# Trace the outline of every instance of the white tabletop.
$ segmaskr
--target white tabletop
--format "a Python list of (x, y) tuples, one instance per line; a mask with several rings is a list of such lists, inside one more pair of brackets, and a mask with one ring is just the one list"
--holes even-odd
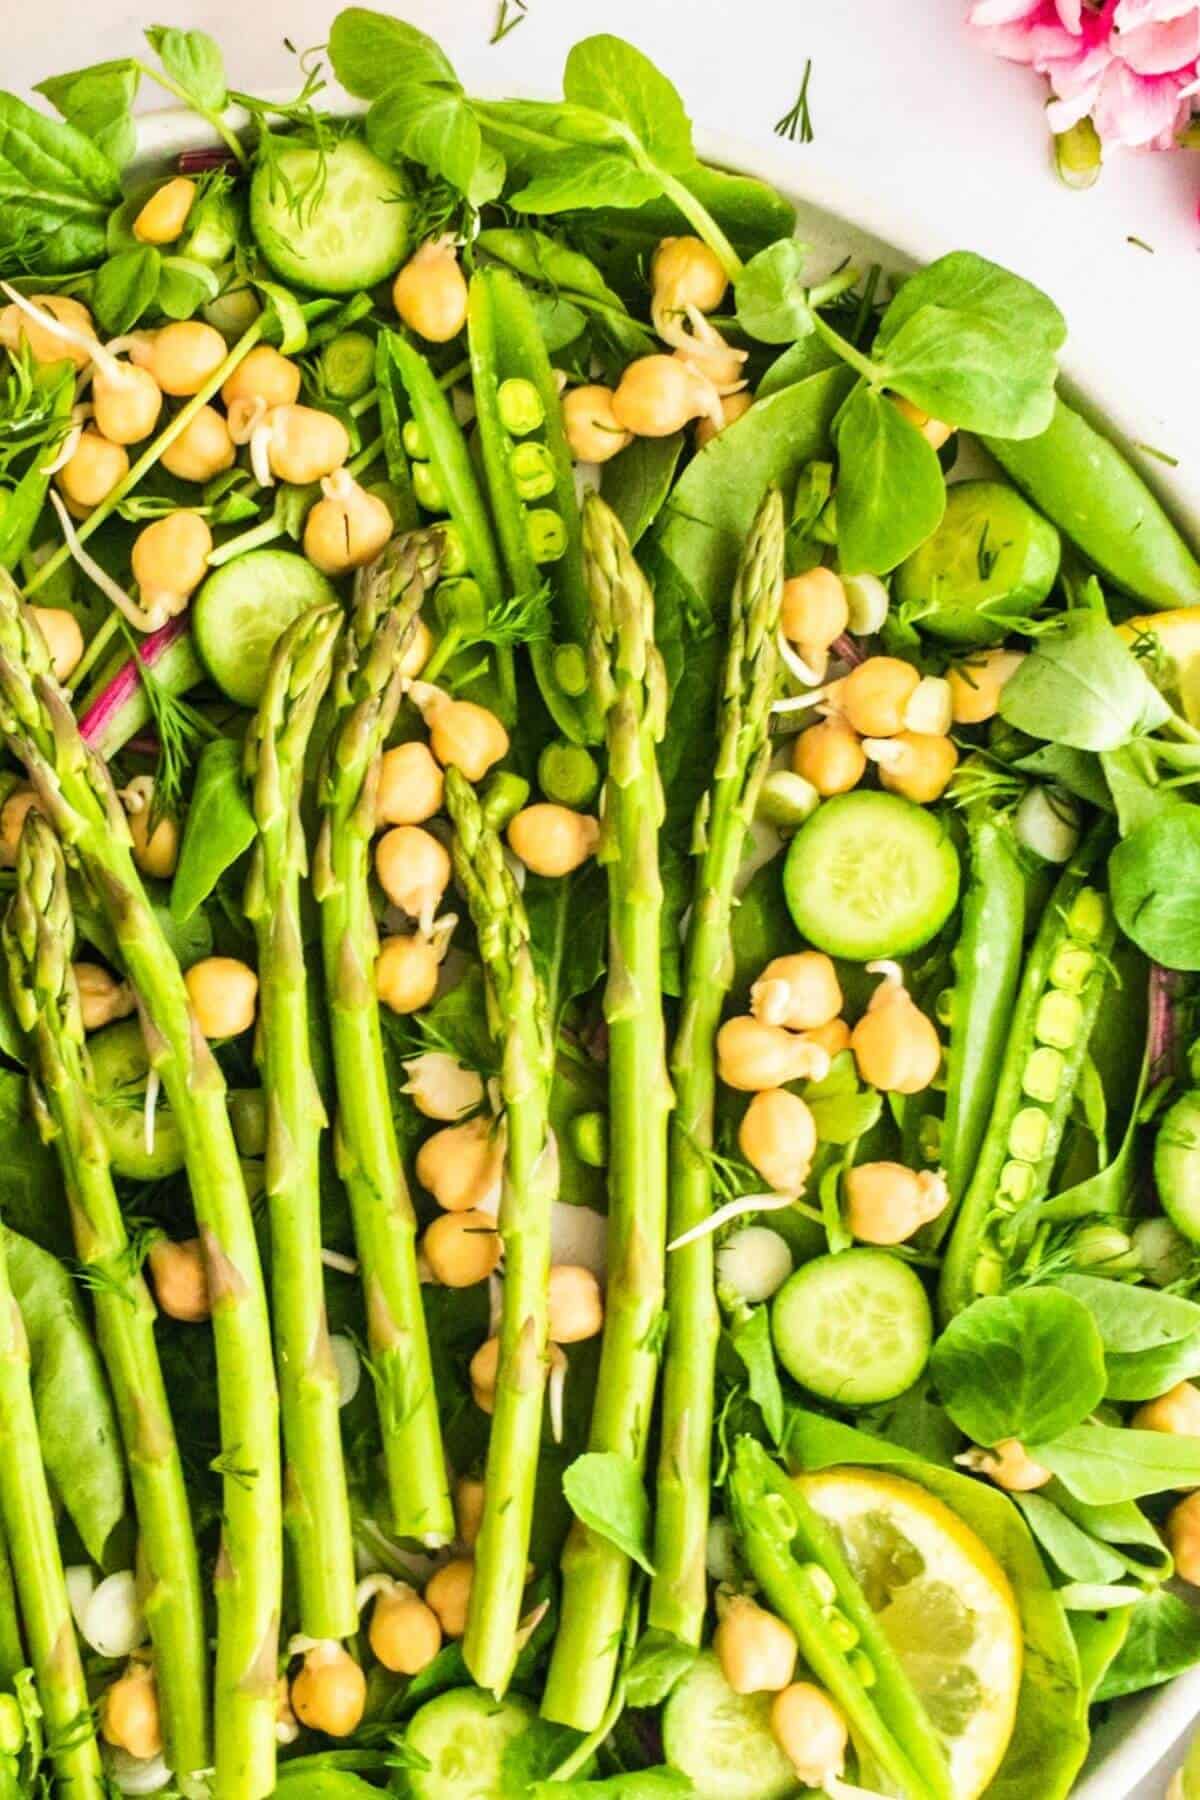
[[(817, 141), (793, 149), (799, 171), (806, 156), (836, 165), (907, 215), (922, 214), (948, 242), (989, 254), (1043, 284), (1066, 312), (1074, 339), (1142, 400), (1148, 442), (1184, 462), (1200, 460), (1197, 305), (1200, 288), (1200, 156), (1127, 154), (1116, 157), (1096, 187), (1082, 194), (1066, 190), (1052, 175), (1040, 82), (1025, 71), (997, 63), (971, 43), (962, 21), (964, 0), (833, 0), (605, 0), (528, 0), (526, 17), (499, 45), (488, 44), (499, 0), (389, 0), (392, 9), (439, 37), (464, 78), (527, 89), (555, 89), (567, 50), (576, 39), (599, 28), (628, 36), (671, 73), (696, 120), (752, 139), (769, 140), (774, 121), (792, 105), (807, 58), (814, 63), (809, 97)], [(137, 51), (143, 24), (157, 21), (206, 27), (222, 41), (239, 87), (248, 90), (286, 85), (295, 66), (283, 38), (299, 49), (323, 41), (338, 0), (181, 0), (155, 7), (108, 0), (33, 0), (14, 9), (6, 29), (4, 84), (22, 93), (46, 74)], [(1161, 1773), (1121, 1800), (1161, 1800), (1170, 1759)]]

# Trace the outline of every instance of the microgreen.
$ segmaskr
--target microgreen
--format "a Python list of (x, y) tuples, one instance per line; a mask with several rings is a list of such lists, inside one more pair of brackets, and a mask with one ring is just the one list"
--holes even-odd
[(797, 97), (791, 108), (776, 122), (773, 128), (775, 135), (783, 137), (790, 141), (806, 144), (814, 141), (815, 134), (810, 112), (809, 89), (812, 71), (812, 58), (807, 58)]

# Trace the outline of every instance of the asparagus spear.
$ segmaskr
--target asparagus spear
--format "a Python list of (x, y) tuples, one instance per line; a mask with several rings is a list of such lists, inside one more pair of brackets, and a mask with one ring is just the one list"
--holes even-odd
[(379, 760), (401, 699), (400, 656), (438, 562), (435, 540), (415, 534), (396, 540), (357, 579), (353, 618), (343, 637), (332, 688), (338, 713), (322, 770), (320, 792), (323, 820), (314, 860), (314, 890), (320, 903), (322, 943), (338, 1098), (335, 1143), (339, 1171), (348, 1191), (365, 1288), (369, 1346), (383, 1441), (393, 1526), (400, 1535), (420, 1539), (431, 1549), (450, 1541), (455, 1531), (416, 1261), (416, 1222), (395, 1135), (373, 969), (378, 944), (369, 891), (371, 837), (374, 830)]
[[(603, 797), (600, 859), (607, 865), (610, 911), (608, 976), (603, 1005), (609, 1033), (610, 1118), (608, 1273), (605, 1323), (588, 1449), (624, 1455), (644, 1468), (658, 1365), (663, 1302), (667, 1189), (667, 1129), (672, 1097), (666, 1064), (660, 971), (661, 888), (657, 838), (664, 811), (655, 750), (664, 730), (667, 694), (664, 668), (653, 639), (653, 598), (616, 516), (594, 495), (584, 510), (584, 555), (591, 613), (588, 650), (591, 688), (606, 719), (608, 773)], [(561, 1618), (542, 1703), (545, 1716), (587, 1732), (597, 1724), (612, 1687), (630, 1586), (630, 1559), (607, 1540), (576, 1520), (564, 1550)]]
[(286, 1462), (284, 1520), (294, 1552), (301, 1631), (316, 1638), (342, 1638), (357, 1630), (355, 1566), (347, 1484), (341, 1445), (339, 1386), (327, 1329), (321, 1249), (320, 1140), (326, 1121), (310, 1058), (307, 984), (300, 912), (300, 883), (307, 873), (307, 850), (301, 814), (305, 756), (318, 707), (328, 686), (341, 617), (338, 607), (322, 604), (301, 615), (282, 635), (272, 657), (262, 701), (245, 740), (245, 770), (258, 831), (245, 896), (245, 911), (257, 933), (261, 1009), (255, 1046), (267, 1100), (266, 1188), (271, 1232), (272, 1303)]
[(206, 1258), (218, 1369), (224, 1512), (222, 1547), (215, 1578), (218, 1619), (214, 1700), (216, 1800), (265, 1800), (274, 1786), (278, 1640), (282, 1579), (278, 1405), (272, 1370), (269, 1320), (251, 1213), (227, 1110), (221, 1071), (192, 1017), (183, 977), (132, 861), (128, 824), (104, 763), (84, 745), (64, 694), (51, 673), (47, 647), (10, 578), (0, 576), (0, 733), (29, 774), (41, 808), (97, 896), (138, 996), (151, 1065), (160, 1076), (183, 1140), (190, 1186)]
[(551, 1207), (558, 1189), (557, 1158), (548, 1119), (553, 1065), (553, 1042), (545, 993), (534, 964), (526, 911), (495, 832), (485, 825), (477, 795), (459, 770), (446, 772), (446, 800), (455, 828), (453, 865), (469, 904), (486, 973), (489, 1017), (493, 1035), (502, 1045), (501, 1085), (507, 1134), (499, 1226), (504, 1249), (505, 1273), (498, 1373), (464, 1649), (465, 1660), (477, 1683), (501, 1696), (513, 1671), (530, 1536), (547, 1366)]
[(15, 1010), (33, 1045), (37, 1074), (30, 1074), (33, 1110), (44, 1138), (55, 1143), (64, 1174), (77, 1255), (93, 1287), (97, 1334), (111, 1384), (126, 1451), (140, 1533), (139, 1562), (146, 1590), (145, 1609), (153, 1643), (168, 1766), (184, 1779), (208, 1767), (210, 1759), (207, 1713), (207, 1648), (198, 1557), (182, 1469), (154, 1339), (155, 1309), (131, 1251), (113, 1184), (106, 1143), (97, 1118), (72, 963), (75, 931), (62, 852), (50, 828), (36, 812), (27, 818), (18, 853), (17, 886), (4, 922), (3, 941)]
[(13, 1566), (25, 1633), (46, 1724), (50, 1752), (61, 1800), (104, 1800), (107, 1790), (67, 1593), (56, 1529), (54, 1508), (42, 1461), (30, 1382), (29, 1353), (22, 1320), (9, 1280), (3, 1232), (0, 1228), (0, 1441), (0, 1514)]
[[(731, 925), (736, 875), (770, 753), (769, 730), (777, 667), (776, 637), (782, 593), (784, 520), (780, 492), (772, 487), (764, 498), (742, 555), (731, 602), (729, 647), (717, 721), (717, 754), (713, 781), (697, 821), (698, 856), (694, 900), (686, 946), (681, 1015), (671, 1057), (677, 1104), (671, 1131), (670, 1234), (677, 1238), (707, 1220), (712, 1206), (711, 1166), (705, 1153), (712, 1147), (715, 1094), (714, 1040), (732, 973)], [(648, 1623), (698, 1647), (707, 1603), (706, 1559), (715, 1368), (720, 1325), (714, 1290), (713, 1239), (707, 1233), (669, 1254), (667, 1261), (668, 1336), (665, 1357), (655, 1530), (655, 1576), (650, 1589)]]

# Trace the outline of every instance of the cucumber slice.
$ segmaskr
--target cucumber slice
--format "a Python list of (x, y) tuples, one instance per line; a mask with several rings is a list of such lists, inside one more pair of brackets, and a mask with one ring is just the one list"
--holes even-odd
[(993, 645), (1035, 611), (1048, 596), (1058, 573), (1061, 549), (1058, 531), (1012, 488), (990, 480), (974, 480), (950, 485), (943, 519), (931, 536), (899, 566), (893, 580), (893, 597), (915, 615), (912, 622), (924, 633), (960, 647)]
[(883, 1249), (857, 1248), (840, 1253), (820, 1256), (798, 1269), (777, 1293), (772, 1308), (771, 1331), (779, 1358), (790, 1375), (813, 1394), (845, 1406), (866, 1406), (894, 1398), (914, 1384), (928, 1360), (933, 1334), (931, 1307), (923, 1285), (910, 1266)]
[(113, 1024), (90, 1036), (88, 1044), (100, 1123), (114, 1171), (122, 1176), (143, 1181), (158, 1180), (178, 1172), (184, 1165), (184, 1151), (177, 1125), (170, 1111), (160, 1105), (155, 1114), (153, 1148), (146, 1148), (144, 1103), (149, 1067), (141, 1025), (135, 1018)]
[(360, 139), (348, 137), (327, 151), (303, 145), (285, 147), (260, 163), (250, 185), (250, 221), (253, 234), (267, 262), (282, 279), (325, 294), (349, 293), (378, 284), (396, 271), (409, 251), (412, 212), (411, 185), (402, 173), (381, 160)]
[(478, 1689), (455, 1689), (438, 1696), (419, 1709), (408, 1725), (405, 1743), (427, 1761), (428, 1769), (407, 1769), (408, 1790), (413, 1800), (509, 1800), (510, 1790), (504, 1775), (504, 1758), (507, 1745), (527, 1729), (535, 1716), (532, 1705), (512, 1697), (500, 1702)]
[(737, 1695), (727, 1683), (714, 1653), (701, 1654), (673, 1690), (662, 1714), (662, 1734), (666, 1762), (692, 1779), (696, 1800), (784, 1800), (797, 1792), (796, 1771), (773, 1737), (769, 1723), (772, 1694)]
[(1188, 1090), (1178, 1097), (1163, 1116), (1156, 1135), (1153, 1164), (1155, 1183), (1164, 1211), (1177, 1230), (1193, 1243), (1200, 1243), (1200, 1091)]
[(200, 588), (191, 608), (192, 632), (196, 648), (210, 676), (230, 700), (248, 708), (256, 707), (261, 698), (271, 654), (281, 634), (298, 616), (315, 605), (336, 602), (338, 597), (330, 581), (302, 556), (290, 551), (263, 549), (249, 551), (210, 573)]
[(946, 828), (935, 813), (897, 795), (863, 789), (826, 800), (793, 838), (783, 869), (784, 894), (796, 927), (813, 945), (833, 955), (859, 962), (902, 955), (922, 946), (939, 932), (957, 902), (960, 880), (960, 859)]

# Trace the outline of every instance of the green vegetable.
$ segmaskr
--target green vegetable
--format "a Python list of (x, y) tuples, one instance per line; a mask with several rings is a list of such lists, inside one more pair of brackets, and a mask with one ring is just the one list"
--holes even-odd
[(274, 272), (284, 280), (324, 294), (349, 294), (376, 285), (397, 271), (410, 247), (411, 192), (407, 177), (355, 137), (347, 136), (334, 144), (318, 148), (290, 142), (260, 160), (250, 188), (250, 223), (257, 245)]
[(1163, 1115), (1156, 1131), (1154, 1153), (1154, 1177), (1156, 1189), (1164, 1210), (1175, 1227), (1191, 1242), (1200, 1241), (1200, 1092), (1189, 1089), (1178, 1096)]
[(3, 488), (4, 499), (0, 506), (0, 568), (12, 570), (26, 552), (37, 527), (49, 488), (51, 477), (46, 465), (52, 461), (68, 429), (75, 389), (73, 364), (53, 363), (37, 367), (32, 377), (35, 392), (44, 395), (51, 424), (44, 441), (35, 444), (33, 455), (13, 488)]
[(406, 1747), (422, 1759), (423, 1767), (410, 1767), (406, 1772), (412, 1800), (506, 1800), (505, 1757), (512, 1743), (532, 1728), (533, 1712), (527, 1701), (512, 1698), (498, 1702), (479, 1690), (459, 1688), (429, 1701), (411, 1718), (405, 1736)]
[(1101, 614), (1086, 610), (1065, 614), (1059, 628), (1042, 636), (1001, 691), (1000, 714), (1007, 723), (1034, 736), (1086, 751), (1113, 751), (1162, 725), (1170, 716), (1170, 708), (1149, 679), (1142, 664)]
[[(837, 417), (836, 434), (838, 455), (837, 522), (839, 565), (846, 574), (887, 573), (911, 555), (939, 526), (947, 500), (938, 456), (921, 432), (884, 396), (872, 389), (858, 388)], [(784, 395), (797, 393), (800, 388), (787, 388)]]
[(918, 1378), (929, 1356), (933, 1333), (929, 1304), (919, 1279), (910, 1267), (883, 1249), (858, 1248), (814, 1258), (795, 1271), (775, 1296), (772, 1308), (772, 1335), (779, 1359), (794, 1379), (814, 1393), (845, 1406), (865, 1406), (896, 1397)]
[(171, 915), (183, 923), (193, 917), (223, 874), (248, 850), (255, 837), (255, 820), (245, 798), (241, 777), (242, 748), (234, 739), (221, 737), (205, 745), (198, 760), (192, 794), (187, 811), (177, 867), (171, 884)]
[(1145, 1594), (1132, 1609), (1127, 1636), (1099, 1686), (1096, 1698), (1102, 1702), (1158, 1685), (1200, 1662), (1200, 1624), (1193, 1609), (1174, 1593), (1160, 1588)]
[(1037, 611), (1052, 589), (1058, 572), (1060, 546), (1057, 532), (1011, 489), (998, 482), (980, 480), (955, 483), (947, 489), (946, 507), (938, 528), (898, 569), (892, 592), (908, 619), (925, 634), (957, 646), (971, 647), (997, 643)]
[(374, 383), (375, 343), (365, 332), (350, 330), (338, 334), (323, 346), (318, 367), (320, 376), (326, 392), (334, 399), (347, 402), (358, 399), (368, 392)]
[(539, 786), (548, 801), (574, 808), (588, 807), (594, 800), (600, 788), (601, 774), (596, 760), (585, 747), (559, 739), (546, 745), (539, 756), (537, 771)]
[[(715, 1653), (707, 1652), (698, 1657), (671, 1694), (663, 1713), (663, 1747), (670, 1764), (689, 1780), (682, 1792), (702, 1800), (785, 1800), (796, 1791), (796, 1769), (777, 1744), (770, 1728), (770, 1696), (762, 1693), (738, 1695), (728, 1686)], [(657, 1791), (649, 1788), (647, 1800)]]
[(684, 433), (677, 433), (661, 438), (636, 438), (602, 467), (600, 493), (616, 514), (634, 548), (654, 523), (669, 497), (684, 445)]
[(88, 267), (104, 258), (107, 210), (121, 198), (116, 168), (105, 153), (75, 125), (48, 119), (12, 94), (0, 93), (0, 189), (5, 197), (0, 228), (0, 274), (24, 273), (31, 247), (35, 245), (39, 271), (51, 275)]
[(1050, 1469), (1073, 1496), (1091, 1506), (1105, 1506), (1200, 1482), (1200, 1446), (1194, 1438), (1173, 1436), (1156, 1431), (1114, 1427), (1097, 1424), (1082, 1424), (1063, 1431), (1053, 1441), (1027, 1445), (1031, 1457)]
[(1200, 969), (1200, 923), (1192, 898), (1195, 891), (1195, 872), (1200, 861), (1200, 809), (1191, 805), (1161, 809), (1130, 833), (1114, 850), (1108, 867), (1113, 907), (1121, 929), (1147, 956), (1171, 969)]
[(933, 1349), (929, 1369), (943, 1406), (966, 1436), (982, 1446), (1013, 1438), (1025, 1442), (1046, 1440), (1085, 1420), (1105, 1396), (1105, 1342), (1086, 1306), (1070, 1292), (1034, 1288), (1002, 1297), (981, 1298), (951, 1319)]
[(303, 557), (291, 551), (256, 548), (210, 572), (191, 605), (194, 644), (210, 675), (229, 699), (246, 708), (256, 708), (263, 696), (270, 658), (280, 635), (303, 613), (313, 606), (332, 603), (336, 597), (330, 582)]

